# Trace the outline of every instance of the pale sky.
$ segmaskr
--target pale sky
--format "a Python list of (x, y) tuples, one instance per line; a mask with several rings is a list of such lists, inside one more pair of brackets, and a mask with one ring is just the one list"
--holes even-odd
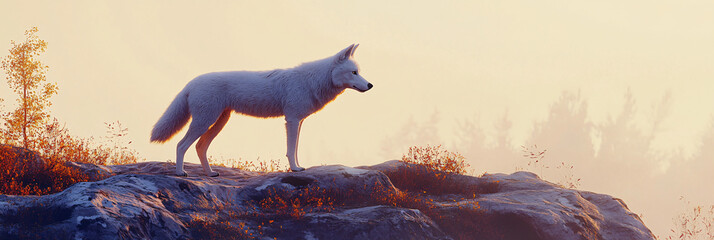
[[(639, 168), (656, 169), (647, 174), (677, 178), (670, 168), (702, 152), (701, 139), (711, 128), (714, 105), (714, 7), (713, 1), (524, 1), (407, 1), (360, 1), (348, 4), (337, 1), (38, 1), (0, 1), (0, 45), (0, 49), (10, 49), (10, 40), (22, 41), (24, 30), (37, 25), (40, 37), (50, 44), (41, 60), (50, 67), (46, 77), (59, 85), (59, 94), (53, 97), (51, 112), (78, 137), (104, 136), (104, 122), (120, 121), (129, 131), (132, 147), (149, 161), (175, 160), (175, 146), (182, 134), (163, 145), (148, 143), (150, 130), (177, 93), (194, 77), (206, 72), (236, 70), (264, 70), (289, 67), (330, 56), (352, 43), (360, 43), (355, 56), (362, 69), (362, 75), (376, 87), (365, 93), (348, 90), (318, 113), (307, 118), (301, 132), (299, 158), (304, 167), (327, 164), (368, 165), (399, 158), (407, 150), (400, 146), (385, 150), (385, 144), (399, 142), (400, 132), (411, 121), (420, 126), (433, 122), (438, 136), (418, 144), (443, 144), (448, 149), (464, 149), (459, 143), (460, 122), (473, 121), (486, 133), (486, 145), (493, 145), (494, 124), (507, 113), (512, 125), (509, 142), (516, 153), (520, 145), (531, 145), (534, 124), (548, 120), (551, 107), (565, 92), (579, 95), (587, 104), (587, 121), (600, 126), (620, 113), (629, 88), (637, 107), (635, 129), (649, 129), (654, 107), (669, 93), (669, 111), (642, 154), (679, 152), (679, 158), (667, 158)], [(286, 163), (284, 119), (257, 119), (235, 115), (209, 148), (209, 156), (249, 159), (279, 159)], [(658, 235), (668, 233), (675, 210), (664, 213), (647, 204), (646, 193), (609, 187), (583, 169), (583, 188), (623, 198), (634, 212), (644, 214), (645, 223)], [(687, 183), (695, 186), (687, 193), (648, 186), (676, 200), (681, 193), (701, 204), (714, 204), (696, 182)], [(512, 172), (515, 166), (482, 160), (474, 172)], [(15, 97), (3, 82), (0, 97), (5, 99), (3, 110), (10, 111)], [(548, 153), (560, 162), (558, 148), (570, 148), (566, 133), (561, 145), (552, 146)], [(679, 210), (680, 201), (663, 199), (664, 208)], [(185, 158), (190, 162), (199, 162), (194, 151), (189, 149)], [(595, 150), (603, 136), (592, 134)], [(599, 174), (606, 179), (610, 168)], [(691, 181), (709, 181), (708, 177)], [(626, 156), (615, 151), (614, 156)]]

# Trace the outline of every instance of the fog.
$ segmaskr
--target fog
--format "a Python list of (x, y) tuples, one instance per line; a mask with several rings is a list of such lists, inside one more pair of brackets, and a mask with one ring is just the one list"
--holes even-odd
[[(509, 173), (521, 170), (530, 171), (549, 181), (566, 186), (574, 186), (578, 189), (608, 194), (623, 199), (634, 212), (642, 216), (647, 225), (661, 236), (666, 236), (662, 229), (668, 230), (672, 228), (672, 218), (683, 212), (688, 202), (711, 205), (714, 193), (707, 190), (706, 184), (714, 181), (714, 176), (708, 173), (714, 166), (711, 145), (714, 138), (714, 123), (709, 127), (698, 141), (698, 148), (687, 156), (683, 150), (675, 148), (664, 149), (655, 147), (654, 141), (662, 137), (662, 123), (670, 117), (672, 97), (668, 92), (644, 111), (632, 96), (632, 90), (626, 90), (621, 98), (619, 107), (613, 107), (613, 113), (603, 121), (593, 121), (588, 114), (588, 100), (578, 93), (564, 92), (550, 106), (545, 120), (533, 122), (525, 141), (514, 141), (513, 121), (506, 111), (492, 122), (484, 124), (476, 117), (457, 121), (454, 138), (445, 141), (438, 130), (441, 121), (438, 112), (434, 112), (431, 117), (420, 122), (410, 119), (404, 124), (403, 128), (384, 140), (382, 152), (385, 157), (406, 152), (409, 146), (432, 145), (441, 145), (450, 150), (459, 152), (466, 158), (477, 175), (487, 172)], [(544, 151), (544, 156), (538, 164), (525, 155)], [(641, 115), (650, 116), (646, 122), (637, 124), (636, 118)]]

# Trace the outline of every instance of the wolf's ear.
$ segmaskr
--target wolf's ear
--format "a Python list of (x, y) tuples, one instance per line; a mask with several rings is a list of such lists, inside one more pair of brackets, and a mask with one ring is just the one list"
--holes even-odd
[(352, 49), (351, 50), (350, 56), (352, 57), (354, 55), (356, 48), (360, 45), (358, 44), (354, 44)]
[(347, 60), (351, 55), (352, 57), (353, 50), (355, 46), (354, 43), (346, 48), (340, 51), (335, 57), (335, 62), (341, 62)]

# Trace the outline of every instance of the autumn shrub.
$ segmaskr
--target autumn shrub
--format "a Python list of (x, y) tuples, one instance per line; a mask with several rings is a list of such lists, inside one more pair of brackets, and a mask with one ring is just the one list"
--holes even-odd
[(477, 185), (465, 181), (457, 176), (467, 174), (469, 166), (465, 161), (464, 157), (459, 154), (442, 149), (441, 146), (426, 146), (424, 147), (410, 147), (408, 153), (403, 156), (401, 160), (404, 164), (397, 169), (385, 172), (395, 186), (400, 189), (406, 191), (432, 195), (454, 194), (458, 194), (473, 198), (478, 192)]
[(89, 177), (78, 169), (67, 166), (67, 161), (100, 165), (109, 164), (125, 164), (138, 162), (136, 152), (119, 151), (115, 148), (106, 147), (94, 143), (92, 138), (88, 139), (77, 138), (69, 135), (67, 130), (59, 125), (56, 119), (52, 124), (48, 124), (41, 137), (35, 143), (38, 148), (37, 152), (4, 144), (0, 149), (0, 194), (25, 195), (43, 195), (61, 191), (77, 182), (89, 181)]
[(0, 177), (0, 194), (19, 195), (41, 195), (55, 193), (61, 191), (77, 182), (88, 181), (89, 177), (78, 169), (69, 167), (63, 161), (56, 158), (43, 158), (36, 152), (30, 151), (20, 148), (7, 145), (0, 145)]
[(102, 146), (96, 147), (92, 142), (93, 139), (84, 139), (71, 136), (68, 131), (64, 126), (60, 125), (56, 118), (52, 123), (46, 125), (44, 130), (42, 133), (43, 136), (38, 145), (38, 150), (43, 156), (53, 158), (64, 161), (70, 161), (100, 165), (106, 164), (109, 156), (109, 150)]
[(47, 125), (41, 136), (35, 143), (38, 148), (36, 152), (9, 145), (1, 145), (0, 154), (0, 194), (25, 195), (43, 195), (61, 191), (77, 182), (90, 181), (88, 175), (75, 168), (69, 166), (67, 162), (89, 163), (95, 165), (136, 163), (138, 154), (134, 151), (123, 149), (119, 146), (109, 147), (109, 144), (96, 144), (93, 138), (84, 139), (71, 136), (65, 128), (60, 126), (56, 119), (52, 123)]
[(466, 174), (470, 165), (466, 163), (464, 157), (458, 153), (447, 151), (449, 150), (442, 149), (440, 145), (436, 146), (430, 146), (428, 145), (424, 147), (418, 147), (416, 146), (410, 147), (408, 153), (403, 156), (402, 161), (408, 164), (414, 164), (423, 166), (433, 171), (437, 171), (452, 174)]

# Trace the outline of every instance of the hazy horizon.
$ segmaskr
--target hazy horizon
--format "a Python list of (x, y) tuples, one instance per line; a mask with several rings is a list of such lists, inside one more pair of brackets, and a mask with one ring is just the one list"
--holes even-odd
[[(306, 119), (301, 132), (299, 158), (304, 167), (335, 164), (352, 166), (369, 165), (400, 158), (409, 145), (442, 144), (448, 150), (461, 152), (470, 162), (476, 173), (509, 172), (528, 164), (519, 147), (535, 145), (547, 150), (545, 161), (556, 165), (562, 162), (573, 166), (573, 175), (581, 180), (579, 189), (621, 197), (656, 235), (667, 236), (674, 217), (684, 210), (680, 195), (695, 204), (713, 205), (714, 195), (705, 184), (714, 180), (707, 170), (714, 169), (714, 152), (708, 148), (714, 141), (714, 51), (713, 2), (688, 0), (676, 2), (622, 1), (498, 1), (457, 1), (433, 5), (421, 2), (362, 1), (353, 4), (324, 1), (319, 6), (290, 2), (213, 2), (203, 5), (185, 1), (176, 2), (104, 1), (80, 2), (0, 2), (0, 49), (10, 49), (10, 41), (22, 42), (24, 31), (36, 25), (39, 37), (49, 43), (41, 59), (49, 68), (46, 79), (58, 83), (59, 94), (52, 97), (51, 112), (77, 137), (104, 136), (104, 122), (118, 121), (129, 128), (130, 145), (149, 161), (175, 161), (175, 146), (183, 131), (164, 145), (148, 143), (150, 130), (176, 94), (195, 76), (214, 71), (287, 68), (335, 54), (352, 43), (359, 43), (355, 58), (373, 89), (365, 93), (348, 90), (319, 112)], [(208, 156), (248, 159), (286, 159), (284, 119), (259, 119), (234, 115), (208, 151)], [(15, 96), (4, 82), (0, 90), (3, 112), (13, 109)], [(560, 181), (563, 173), (553, 169), (540, 171), (546, 180)], [(187, 151), (186, 161), (198, 163), (195, 151)]]

